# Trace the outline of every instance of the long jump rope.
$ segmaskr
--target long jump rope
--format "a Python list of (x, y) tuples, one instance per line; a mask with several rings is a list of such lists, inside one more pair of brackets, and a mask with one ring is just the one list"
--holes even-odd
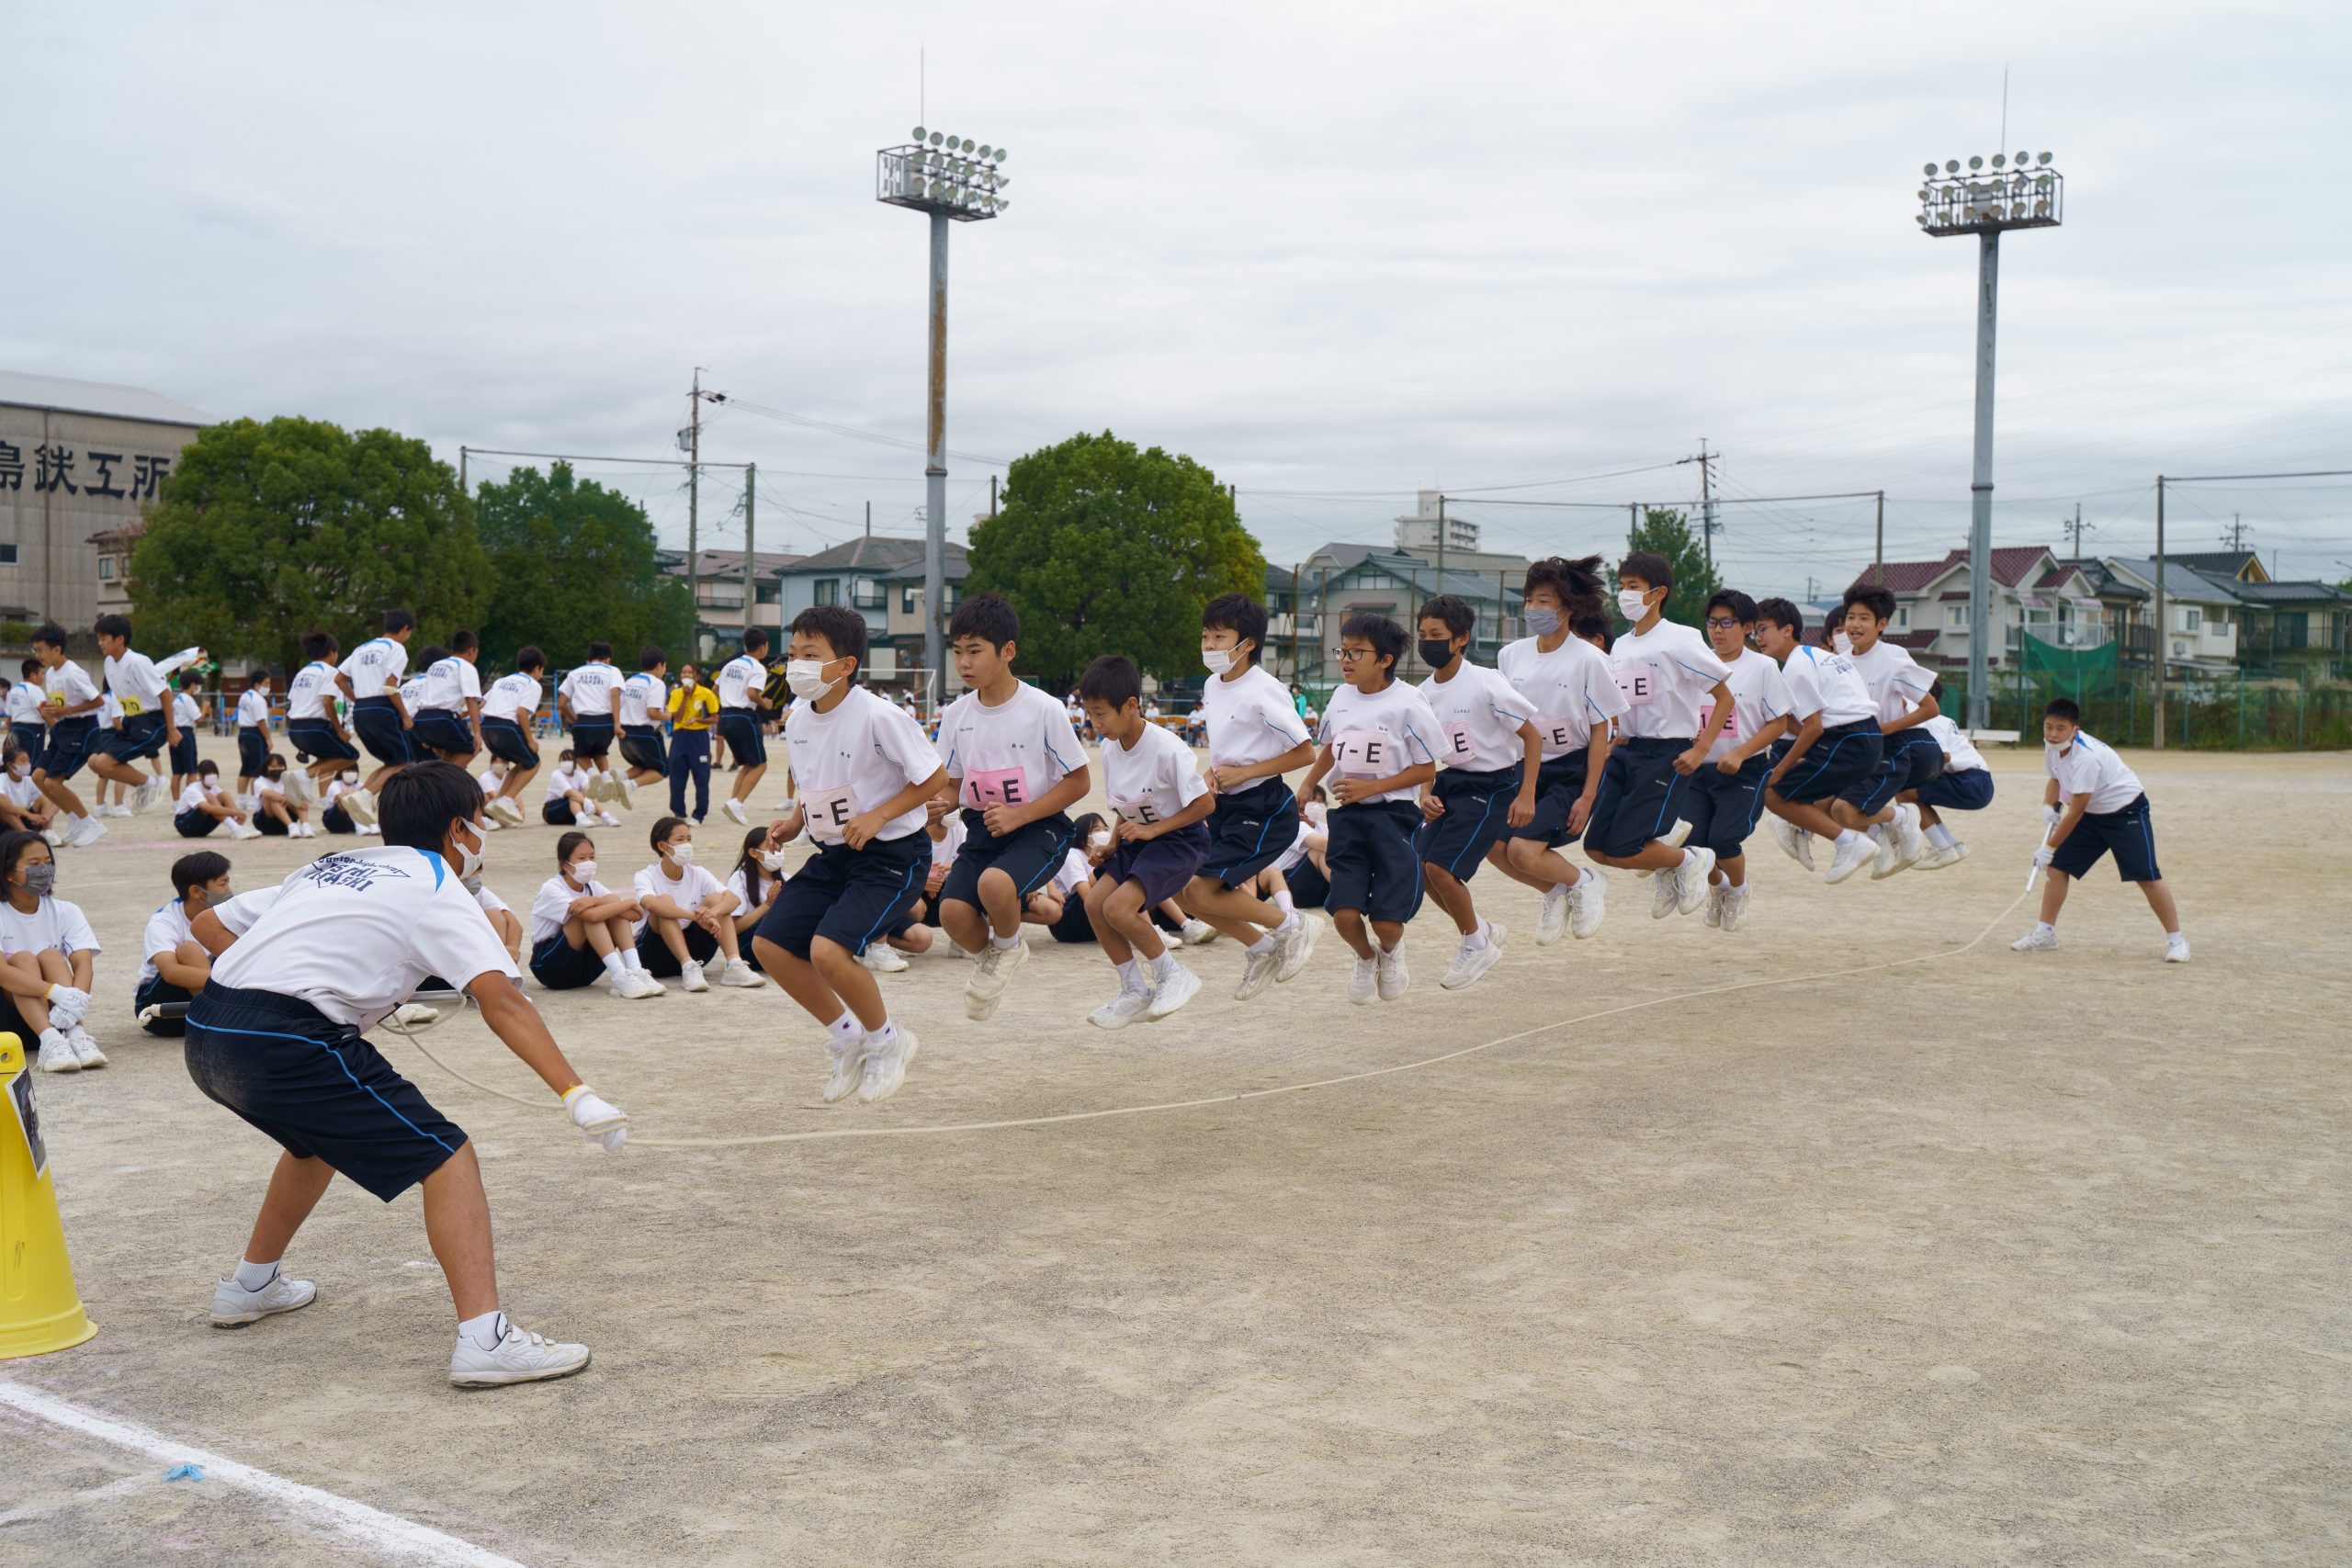
[[(2041, 868), (2038, 858), (2021, 892), (1965, 944), (1910, 957), (1809, 974), (1733, 983), (1636, 1001), (1552, 1021), (1418, 1061), (1317, 1079), (1183, 1100), (1012, 1119), (945, 1124), (812, 1130), (730, 1137), (631, 1138), (628, 1146), (662, 1149), (724, 1148), (840, 1139), (938, 1136), (1045, 1126), (1202, 1109), (1349, 1085), (1425, 1069), (1578, 1024), (1702, 997), (1835, 979), (1960, 956), (1978, 947), (2032, 891)], [(474, 1079), (443, 1060), (405, 1027), (390, 1025), (444, 1073), (479, 1090), (543, 1112), (548, 1101), (520, 1096)]]

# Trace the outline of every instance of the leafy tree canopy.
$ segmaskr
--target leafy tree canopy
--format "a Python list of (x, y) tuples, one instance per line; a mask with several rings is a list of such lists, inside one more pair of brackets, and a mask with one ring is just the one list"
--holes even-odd
[(1198, 673), (1199, 615), (1208, 600), (1232, 591), (1263, 600), (1266, 567), (1257, 543), (1238, 520), (1231, 496), (1207, 469), (1187, 457), (1138, 447), (1108, 433), (1080, 434), (1012, 463), (1000, 513), (971, 528), (968, 592), (1000, 592), (1012, 604), (1023, 620), (1017, 661), (1023, 673), (1057, 688), (1069, 684), (1098, 656), (1124, 652), (1145, 671), (1165, 679)]
[[(1671, 564), (1675, 581), (1664, 611), (1665, 618), (1695, 627), (1702, 626), (1705, 603), (1723, 586), (1706, 558), (1704, 547), (1691, 531), (1687, 515), (1679, 509), (1645, 507), (1642, 524), (1629, 531), (1626, 554), (1647, 550), (1665, 557)], [(1612, 563), (1607, 572), (1612, 594), (1618, 584), (1618, 567)], [(1616, 614), (1613, 598), (1609, 611), (1622, 627), (1623, 618)]]
[(558, 462), (548, 471), (518, 468), (503, 482), (479, 485), (473, 508), (492, 578), (490, 604), (481, 630), (484, 668), (503, 666), (524, 646), (536, 644), (558, 669), (581, 661), (590, 639), (610, 641), (623, 668), (634, 669), (638, 649), (648, 642), (665, 648), (674, 664), (691, 657), (695, 615), (686, 583), (659, 570), (654, 530), (637, 502), (592, 480), (578, 480), (569, 464)]

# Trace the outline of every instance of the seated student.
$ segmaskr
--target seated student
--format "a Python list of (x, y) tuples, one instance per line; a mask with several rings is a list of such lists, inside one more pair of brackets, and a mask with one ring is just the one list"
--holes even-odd
[(494, 681), (483, 694), (481, 710), (481, 734), (483, 746), (506, 767), (497, 797), (489, 802), (489, 817), (509, 828), (521, 828), (526, 820), (520, 799), (541, 761), (531, 733), (544, 693), (541, 677), (546, 666), (546, 657), (537, 646), (526, 646), (515, 654), (516, 671)]
[(54, 846), (58, 837), (51, 830), (55, 810), (31, 777), (32, 762), (23, 748), (12, 744), (6, 754), (6, 773), (0, 775), (0, 825), (9, 829), (23, 829), (43, 833)]
[(491, 810), (499, 799), (505, 781), (506, 764), (502, 761), (494, 760), (477, 777), (477, 783), (484, 796), (484, 818), (492, 830), (501, 830), (505, 825)]
[(46, 732), (40, 712), (45, 695), (40, 677), (44, 667), (38, 659), (28, 658), (20, 661), (20, 680), (8, 689), (5, 708), (10, 746), (24, 750), (30, 768), (39, 767), (40, 747)]
[(198, 760), (198, 730), (202, 718), (202, 708), (196, 694), (202, 685), (202, 675), (193, 671), (183, 671), (175, 676), (171, 698), (177, 725), (177, 739), (169, 746), (170, 792), (175, 800), (197, 773)]
[[(478, 872), (461, 879), (512, 958), (520, 961), (524, 930), (522, 922), (500, 896), (492, 890)], [(436, 988), (448, 989), (455, 988), (446, 986)]]
[[(1941, 810), (1976, 811), (1988, 807), (1995, 795), (1994, 778), (1979, 751), (1953, 720), (1939, 712), (1920, 726), (1937, 740), (1943, 758), (1942, 771), (1917, 786), (1906, 798), (1917, 807), (1929, 850), (1913, 867), (1922, 871), (1947, 868), (1965, 857), (1969, 850), (1940, 819)], [(1929, 694), (1941, 707), (1942, 682), (1938, 679)]]
[(785, 849), (768, 847), (769, 828), (763, 826), (751, 829), (744, 837), (739, 858), (724, 886), (737, 900), (731, 915), (746, 961), (758, 965), (750, 942), (788, 876), (789, 854)]
[(1393, 673), (1408, 640), (1402, 627), (1384, 615), (1359, 612), (1343, 624), (1339, 655), (1344, 683), (1333, 692), (1324, 710), (1320, 751), (1301, 787), (1307, 794), (1336, 770), (1329, 825), (1330, 888), (1326, 902), (1337, 931), (1359, 959), (1346, 992), (1353, 1003), (1399, 999), (1410, 986), (1401, 945), (1404, 926), (1419, 909), (1424, 886), (1417, 838), (1422, 818), (1417, 793), (1433, 780), (1447, 740), (1418, 689), (1396, 681)]
[(586, 661), (569, 670), (558, 689), (557, 704), (560, 720), (571, 730), (573, 743), (571, 750), (589, 799), (601, 803), (624, 797), (622, 784), (611, 774), (608, 758), (614, 741), (619, 673), (612, 664), (612, 649), (608, 642), (593, 641), (588, 645)]
[(1479, 915), (1467, 884), (1507, 832), (1531, 827), (1535, 818), (1544, 749), (1536, 705), (1498, 671), (1475, 665), (1465, 658), (1478, 618), (1466, 601), (1442, 593), (1424, 603), (1418, 619), (1418, 653), (1433, 673), (1419, 686), (1445, 739), (1442, 769), (1419, 803), (1425, 819), (1417, 843), (1430, 893), (1456, 925), (1460, 939), (1456, 954), (1440, 985), (1447, 990), (1467, 988), (1499, 963), (1507, 929)]
[(215, 852), (197, 852), (177, 859), (169, 872), (174, 897), (157, 909), (148, 919), (142, 941), (142, 964), (134, 988), (134, 1018), (148, 1034), (177, 1039), (184, 1034), (184, 1020), (163, 1017), (158, 1010), (163, 1004), (189, 1002), (201, 990), (210, 973), (210, 955), (193, 935), (191, 922), (195, 916), (230, 900), (231, 862)]
[(1201, 871), (1213, 844), (1207, 821), (1216, 804), (1189, 746), (1166, 728), (1147, 719), (1137, 704), (1141, 678), (1134, 662), (1120, 654), (1096, 659), (1082, 676), (1079, 690), (1091, 725), (1101, 737), (1104, 791), (1114, 809), (1109, 829), (1114, 844), (1083, 897), (1083, 907), (1121, 985), (1116, 996), (1089, 1015), (1092, 1023), (1115, 1030), (1136, 1021), (1157, 1021), (1180, 1009), (1201, 990), (1200, 978), (1178, 960), (1152, 920), (1151, 910), (1186, 889)]
[[(1085, 918), (1084, 898), (1094, 879), (1088, 850), (1073, 846), (1050, 881), (1023, 899), (1022, 922), (1046, 928), (1058, 942), (1095, 942), (1098, 939), (1091, 920)], [(1073, 823), (1083, 833), (1082, 824)], [(1097, 829), (1107, 834), (1107, 827)]]
[[(937, 900), (964, 841), (965, 829), (960, 814), (950, 811), (941, 816), (942, 802), (928, 803), (925, 829), (933, 855), (921, 891), (903, 916), (889, 928), (886, 944), (896, 952), (920, 954), (937, 951), (944, 955), (967, 956), (952, 942), (938, 943), (933, 934), (941, 930)], [(1073, 826), (1084, 832), (1085, 818)], [(1091, 924), (1086, 936), (1080, 940), (1092, 941)], [(1090, 813), (1098, 827), (1102, 818)]]
[(558, 763), (549, 775), (542, 807), (542, 819), (547, 825), (560, 827), (596, 825), (619, 826), (618, 819), (594, 803), (597, 784), (592, 771), (577, 762), (573, 750), (565, 748), (560, 754)]
[(2191, 956), (2173, 895), (2157, 866), (2154, 846), (2151, 807), (2141, 782), (2117, 753), (2082, 730), (2079, 706), (2070, 699), (2057, 697), (2046, 705), (2043, 722), (2045, 768), (2049, 776), (2044, 801), (2045, 841), (2036, 852), (2033, 863), (2048, 870), (2037, 925), (2011, 946), (2020, 952), (2050, 951), (2057, 946), (2055, 924), (2073, 884), (2111, 852), (2120, 878), (2137, 885), (2166, 932), (2165, 963), (2188, 963)]
[(618, 689), (616, 713), (620, 752), (628, 771), (624, 783), (625, 798), (633, 807), (639, 787), (667, 787), (668, 757), (662, 728), (667, 716), (666, 654), (660, 647), (649, 644), (639, 650), (639, 670), (628, 677)]
[[(1789, 689), (1778, 662), (1747, 646), (1759, 614), (1754, 601), (1738, 591), (1723, 590), (1710, 598), (1704, 611), (1706, 634), (1713, 652), (1731, 669), (1724, 683), (1734, 695), (1734, 711), (1711, 747), (1682, 813), (1692, 828), (1688, 839), (1714, 853), (1705, 917), (1707, 925), (1727, 931), (1739, 928), (1750, 896), (1744, 847), (1765, 807), (1765, 782), (1773, 765), (1767, 750), (1791, 724)], [(1654, 906), (1654, 916), (1668, 912)]]
[(1871, 879), (1883, 879), (1916, 863), (1927, 852), (1918, 809), (1903, 797), (1941, 771), (1942, 750), (1922, 726), (1939, 711), (1931, 693), (1936, 678), (1915, 661), (1908, 651), (1883, 637), (1895, 611), (1894, 593), (1885, 589), (1852, 587), (1843, 596), (1842, 644), (1832, 644), (1850, 655), (1875, 703), (1882, 733), (1882, 761), (1875, 787), (1857, 807), (1871, 822), (1869, 833), (1878, 851)]
[(56, 868), (48, 844), (36, 833), (18, 831), (0, 835), (0, 1028), (40, 1042), (37, 1061), (40, 1070), (56, 1073), (104, 1066), (107, 1060), (82, 1023), (88, 1012), (98, 943), (79, 907), (52, 897)]
[(262, 836), (246, 817), (219, 787), (218, 764), (207, 759), (199, 764), (194, 781), (186, 787), (177, 799), (174, 821), (175, 829), (184, 838), (206, 837), (225, 822), (232, 839), (243, 840)]
[(1259, 893), (1287, 914), (1299, 909), (1323, 908), (1329, 886), (1326, 856), (1329, 845), (1327, 793), (1318, 786), (1300, 806), (1300, 820), (1291, 846), (1261, 877)]
[(1847, 879), (1872, 858), (1872, 844), (1860, 829), (1865, 821), (1853, 804), (1871, 792), (1880, 763), (1881, 739), (1869, 690), (1848, 655), (1804, 642), (1803, 614), (1785, 598), (1770, 598), (1758, 604), (1757, 641), (1767, 656), (1781, 660), (1796, 734), (1766, 779), (1766, 808), (1803, 833), (1816, 833), (1834, 840), (1835, 854), (1823, 880), (1833, 884)]
[(447, 976), (478, 1004), (485, 1024), (551, 1089), (582, 1134), (615, 1153), (626, 1144), (626, 1116), (582, 1083), (517, 984), (518, 975), (460, 881), (480, 868), (486, 838), (478, 826), (479, 793), (461, 771), (435, 760), (408, 766), (383, 783), (379, 815), (387, 843), (319, 857), (266, 896), (251, 893), (194, 918), (191, 930), (213, 956), (212, 974), (187, 1017), (185, 1060), (195, 1086), (282, 1147), (268, 1191), (234, 1275), (216, 1284), (210, 1315), (216, 1326), (237, 1326), (311, 1304), (316, 1287), (281, 1274), (280, 1261), (302, 1223), (338, 1172), (388, 1203), (420, 1184), (426, 1233), (456, 1305), (457, 1334), (447, 1376), (458, 1387), (500, 1385), (569, 1375), (589, 1365), (587, 1347), (550, 1343), (513, 1325), (500, 1310), (489, 1211), (475, 1153), (463, 1131), (446, 1120), (364, 1037), (432, 975)]
[(373, 835), (380, 833), (380, 828), (371, 821), (366, 824), (356, 823), (345, 807), (345, 797), (357, 789), (361, 777), (356, 768), (347, 766), (324, 784), (320, 822), (331, 835)]
[(533, 901), (530, 971), (542, 987), (557, 990), (584, 987), (603, 976), (616, 999), (642, 999), (664, 994), (667, 988), (646, 972), (637, 948), (636, 927), (642, 918), (642, 908), (633, 893), (613, 891), (596, 880), (595, 847), (587, 834), (575, 830), (561, 833), (555, 847), (558, 873), (540, 886)]
[(658, 860), (639, 872), (633, 883), (644, 920), (636, 945), (649, 973), (658, 977), (678, 976), (685, 992), (707, 991), (703, 964), (715, 955), (725, 955), (719, 985), (751, 989), (764, 985), (763, 977), (741, 958), (736, 927), (729, 917), (735, 902), (710, 871), (695, 863), (694, 824), (683, 818), (662, 817), (653, 826), (649, 840)]
[(298, 839), (316, 838), (315, 828), (308, 821), (309, 803), (292, 800), (284, 786), (287, 766), (284, 757), (272, 753), (255, 790), (257, 807), (252, 822), (263, 836), (283, 836)]

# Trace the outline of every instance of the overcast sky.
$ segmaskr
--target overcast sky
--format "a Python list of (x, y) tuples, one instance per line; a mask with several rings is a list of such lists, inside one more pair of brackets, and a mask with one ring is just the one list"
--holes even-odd
[[(1996, 539), (2058, 546), (2079, 501), (2092, 554), (2148, 552), (2155, 476), (2352, 467), (2351, 10), (2338, 4), (1926, 6), (1248, 5), (107, 5), (12, 6), (0, 128), (12, 159), (0, 367), (148, 386), (219, 415), (297, 413), (470, 445), (652, 457), (671, 453), (693, 367), (738, 399), (706, 432), (706, 458), (759, 462), (761, 543), (806, 552), (856, 532), (919, 526), (925, 222), (873, 200), (875, 152), (923, 124), (1012, 148), (1008, 214), (954, 230), (950, 431), (952, 525), (985, 505), (989, 464), (1086, 429), (1186, 452), (1239, 487), (1243, 517), (1278, 563), (1335, 537), (1385, 542), (1419, 488), (1443, 487), (1497, 548), (1621, 550), (1623, 513), (1492, 504), (1492, 499), (1682, 502), (1703, 434), (1731, 498), (1885, 489), (1889, 558), (1938, 555), (1965, 540), (1975, 243), (1924, 238), (1912, 220), (1925, 160), (2049, 149), (2067, 178), (2067, 225), (2007, 237), (2002, 276)], [(2234, 513), (2284, 576), (2352, 576), (2352, 479), (2194, 486), (2168, 505), (2172, 548), (2214, 548)], [(1842, 582), (1871, 558), (1869, 502), (1726, 506), (1719, 547), (1732, 581), (1761, 592)], [(676, 472), (597, 472), (645, 499), (666, 540), (684, 543), (686, 503)], [(708, 478), (703, 539), (726, 544), (740, 481)]]

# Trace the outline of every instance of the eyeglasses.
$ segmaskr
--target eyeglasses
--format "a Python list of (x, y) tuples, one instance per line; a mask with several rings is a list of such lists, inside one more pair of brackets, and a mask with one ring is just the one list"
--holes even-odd
[(1708, 617), (1704, 624), (1708, 629), (1735, 629), (1740, 623), (1735, 619), (1717, 617)]
[(1333, 656), (1341, 663), (1349, 663), (1358, 660), (1375, 656), (1375, 650), (1369, 649), (1351, 649), (1341, 647), (1332, 649)]

